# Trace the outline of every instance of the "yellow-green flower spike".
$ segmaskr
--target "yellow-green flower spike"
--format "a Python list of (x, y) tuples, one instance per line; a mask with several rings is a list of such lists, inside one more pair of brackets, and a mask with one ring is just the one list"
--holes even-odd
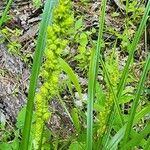
[(57, 6), (54, 11), (53, 18), (53, 24), (47, 28), (47, 41), (45, 51), (45, 60), (42, 66), (42, 69), (41, 76), (44, 82), (40, 88), (38, 93), (36, 95), (36, 117), (35, 134), (36, 148), (34, 149), (38, 149), (38, 146), (41, 140), (42, 133), (44, 124), (50, 117), (50, 113), (48, 109), (48, 101), (57, 94), (58, 88), (59, 79), (59, 75), (61, 71), (59, 61), (58, 61), (60, 57), (62, 52), (66, 47), (69, 42), (67, 39), (68, 36), (71, 35), (70, 29), (73, 27), (74, 17), (73, 19), (73, 14), (71, 6), (71, 1), (69, 0), (59, 0), (59, 4)]

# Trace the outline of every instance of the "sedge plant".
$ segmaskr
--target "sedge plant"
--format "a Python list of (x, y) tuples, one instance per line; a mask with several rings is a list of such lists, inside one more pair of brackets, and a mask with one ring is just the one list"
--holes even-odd
[[(138, 133), (132, 129), (132, 126), (136, 124), (140, 118), (144, 117), (149, 111), (149, 105), (136, 114), (137, 107), (149, 69), (150, 69), (150, 55), (148, 58), (144, 66), (144, 70), (141, 77), (136, 93), (134, 97), (134, 101), (132, 106), (130, 115), (128, 115), (128, 122), (124, 118), (122, 112), (120, 108), (120, 99), (124, 90), (127, 78), (129, 74), (129, 70), (131, 63), (133, 59), (134, 53), (142, 35), (148, 16), (150, 9), (150, 0), (148, 3), (146, 9), (139, 27), (131, 43), (128, 47), (129, 56), (121, 77), (119, 84), (117, 87), (118, 82), (115, 80), (116, 83), (112, 82), (112, 75), (107, 68), (107, 65), (104, 61), (101, 54), (102, 53), (102, 49), (104, 26), (105, 15), (106, 7), (107, 0), (102, 0), (101, 7), (99, 23), (99, 31), (98, 36), (97, 45), (96, 49), (92, 51), (92, 54), (89, 71), (88, 88), (87, 114), (86, 145), (77, 141), (73, 142), (69, 148), (71, 150), (75, 147), (73, 146), (77, 144), (79, 149), (83, 149), (85, 146), (87, 150), (97, 149), (101, 148), (105, 150), (116, 149), (127, 149), (133, 146), (137, 146), (138, 144), (135, 140), (139, 135), (145, 144), (141, 145), (146, 149), (150, 148), (147, 140), (143, 139), (148, 133), (150, 126), (148, 122), (145, 128), (139, 133)], [(28, 149), (28, 145), (30, 137), (31, 126), (32, 122), (33, 107), (35, 96), (35, 92), (38, 78), (44, 50), (45, 48), (45, 61), (42, 66), (42, 70), (41, 75), (43, 78), (43, 84), (40, 88), (37, 94), (36, 99), (36, 114), (37, 118), (36, 123), (37, 134), (35, 134), (36, 141), (38, 145), (36, 149), (42, 149), (43, 133), (45, 123), (50, 117), (50, 111), (48, 114), (48, 100), (57, 94), (58, 78), (61, 70), (59, 69), (61, 68), (67, 73), (70, 80), (74, 85), (79, 94), (79, 95), (82, 100), (82, 91), (77, 78), (74, 74), (72, 70), (69, 66), (64, 60), (60, 58), (62, 51), (68, 43), (67, 38), (70, 34), (68, 30), (72, 26), (73, 20), (69, 18), (69, 12), (65, 17), (65, 12), (67, 11), (66, 7), (61, 7), (61, 5), (55, 5), (54, 1), (47, 0), (45, 4), (43, 16), (40, 28), (34, 60), (31, 77), (29, 91), (26, 113), (25, 123), (23, 133), (23, 137), (21, 147), (22, 150)], [(93, 133), (94, 123), (94, 116), (93, 114), (96, 90), (96, 82), (99, 65), (99, 61), (100, 63), (107, 82), (108, 94), (110, 94), (112, 106), (107, 107), (110, 109), (105, 116), (100, 115), (99, 122), (101, 122), (102, 117), (110, 118), (103, 124), (109, 129), (105, 130), (106, 136), (98, 135), (98, 139), (95, 147), (95, 138)], [(82, 126), (79, 119), (79, 113), (77, 108), (72, 108), (70, 115), (65, 105), (64, 106), (77, 132), (78, 136), (80, 136)], [(118, 128), (114, 129), (116, 133), (111, 139), (111, 132), (113, 128), (113, 123), (115, 118), (119, 118)], [(102, 129), (100, 125), (96, 132), (101, 132)], [(59, 0), (64, 4), (67, 5), (69, 1), (63, 1)], [(102, 97), (99, 93), (99, 98), (102, 99)], [(57, 141), (56, 150), (58, 147), (58, 143)], [(48, 39), (46, 34), (48, 31)], [(61, 15), (60, 12), (64, 12)], [(50, 25), (48, 28), (48, 23)], [(62, 102), (63, 106), (65, 104)], [(127, 144), (129, 141), (129, 145)]]
[[(142, 20), (138, 30), (135, 35), (135, 37), (131, 45), (130, 52), (127, 62), (127, 63), (124, 70), (121, 81), (120, 82), (119, 90), (120, 88), (121, 90), (127, 77), (128, 71), (130, 69), (128, 69), (131, 62), (133, 58), (134, 53), (141, 36), (143, 32), (144, 28), (146, 24), (147, 19), (150, 11), (150, 1), (148, 1), (148, 3)], [(148, 72), (149, 66), (149, 57), (148, 55), (147, 64), (146, 62), (145, 67), (138, 87), (137, 94), (135, 97), (131, 111), (131, 116), (130, 114), (129, 120), (127, 124), (127, 128), (125, 134), (124, 140), (124, 144), (128, 141), (129, 137), (129, 133), (130, 133), (133, 122), (133, 121), (135, 114), (138, 103), (140, 96), (141, 91), (144, 83), (144, 81)], [(119, 95), (121, 93), (120, 91)]]
[[(145, 10), (145, 12), (142, 19), (141, 23), (137, 32), (136, 33), (132, 43), (130, 44), (128, 48), (129, 48), (129, 56), (125, 67), (121, 78), (120, 83), (118, 87), (118, 91), (117, 96), (119, 100), (122, 94), (122, 91), (124, 87), (125, 82), (126, 84), (127, 75), (128, 77), (129, 67), (130, 66), (132, 59), (133, 61), (133, 56), (139, 41), (144, 29), (148, 16), (150, 9), (150, 1), (149, 1)], [(123, 135), (122, 133), (123, 136), (125, 132), (125, 137), (121, 136), (119, 137), (122, 137), (124, 142), (123, 143), (122, 145), (126, 145), (124, 144), (128, 141), (129, 137), (129, 133), (131, 132), (131, 129), (133, 122), (135, 114), (135, 111), (137, 107), (137, 102), (138, 102), (140, 97), (139, 96), (141, 92), (142, 88), (141, 85), (142, 87), (144, 83), (144, 79), (145, 79), (148, 72), (148, 65), (149, 58), (148, 57), (146, 65), (145, 63), (145, 66), (147, 68), (145, 71), (145, 68), (141, 78), (138, 88), (137, 95), (136, 95), (134, 100), (132, 109), (131, 110), (131, 114), (129, 118), (129, 120), (127, 124), (127, 129), (124, 125), (125, 128), (121, 128), (123, 129), (119, 131), (123, 131)], [(142, 118), (141, 116), (140, 118)], [(133, 133), (133, 130), (132, 131)]]

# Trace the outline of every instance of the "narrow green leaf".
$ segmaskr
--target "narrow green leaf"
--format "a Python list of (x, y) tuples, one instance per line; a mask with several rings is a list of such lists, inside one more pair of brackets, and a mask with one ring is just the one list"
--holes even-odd
[(5, 9), (3, 13), (1, 18), (0, 19), (0, 29), (3, 24), (9, 10), (13, 1), (14, 0), (9, 0)]
[(60, 58), (59, 60), (62, 68), (64, 72), (66, 72), (69, 78), (74, 85), (81, 99), (82, 99), (82, 91), (77, 77), (72, 69), (67, 62), (66, 62), (62, 59)]
[(76, 130), (77, 130), (78, 134), (79, 134), (81, 130), (80, 121), (78, 115), (79, 117), (78, 110), (75, 108), (74, 108), (71, 110), (71, 114), (73, 122), (74, 125)]
[[(107, 148), (105, 149), (110, 150), (112, 148), (117, 147), (117, 146), (122, 139), (123, 139), (125, 133), (126, 125), (128, 124), (126, 124), (109, 140), (108, 144), (106, 144), (107, 146), (106, 145)], [(140, 111), (140, 112), (136, 114), (133, 124), (134, 125), (143, 117), (150, 112), (150, 105), (147, 106)], [(133, 133), (136, 137), (136, 133), (132, 130), (132, 135)], [(118, 136), (119, 135), (121, 136)]]
[[(123, 139), (125, 133), (126, 125), (128, 124), (126, 124), (112, 137), (106, 145), (107, 145), (105, 149), (104, 147), (104, 150), (106, 149), (107, 150), (111, 150), (111, 148), (113, 148), (117, 147), (117, 146), (122, 139)], [(133, 125), (134, 125), (143, 117), (150, 112), (150, 105), (147, 106), (140, 111), (140, 112), (136, 114)], [(132, 134), (136, 135), (134, 136), (138, 135), (140, 134), (138, 134), (133, 130), (132, 129)]]
[(117, 148), (118, 143), (120, 142), (124, 135), (126, 127), (126, 125), (125, 125), (115, 134), (116, 135), (112, 137), (114, 138), (112, 138), (107, 146), (106, 150), (113, 150), (116, 146)]
[(34, 99), (35, 95), (36, 88), (39, 72), (42, 60), (44, 49), (45, 48), (46, 36), (47, 28), (48, 24), (52, 22), (52, 14), (55, 2), (50, 0), (46, 0), (46, 1), (43, 14), (38, 37), (37, 42), (34, 58), (32, 70), (32, 74), (31, 75), (29, 88), (28, 97), (26, 112), (25, 121), (23, 132), (23, 136), (21, 146), (21, 150), (27, 150), (28, 148), (30, 135), (31, 127), (33, 112)]
[(144, 117), (146, 114), (150, 113), (150, 104), (146, 106), (139, 112), (138, 112), (134, 119), (134, 124)]
[(95, 96), (96, 80), (98, 66), (99, 60), (99, 55), (101, 51), (102, 45), (101, 43), (103, 35), (104, 23), (106, 7), (106, 4), (107, 0), (102, 0), (100, 16), (99, 23), (99, 31), (97, 44), (96, 51), (93, 51), (92, 56), (92, 58), (90, 64), (89, 72), (88, 87), (88, 98), (87, 115), (87, 139), (86, 147), (87, 145), (87, 150), (92, 150), (93, 134), (93, 105)]

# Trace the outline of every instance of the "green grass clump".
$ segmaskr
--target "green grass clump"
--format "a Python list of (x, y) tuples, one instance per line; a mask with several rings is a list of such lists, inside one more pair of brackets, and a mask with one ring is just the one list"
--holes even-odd
[[(106, 78), (108, 82), (108, 86), (110, 90), (109, 94), (110, 93), (112, 93), (111, 97), (114, 99), (115, 109), (112, 110), (115, 112), (117, 112), (117, 114), (115, 113), (108, 114), (104, 116), (104, 114), (99, 118), (99, 122), (104, 123), (103, 120), (104, 117), (108, 117), (108, 115), (117, 115), (116, 117), (114, 116), (114, 118), (120, 118), (120, 121), (117, 123), (119, 128), (120, 125), (124, 126), (124, 120), (123, 115), (120, 109), (119, 105), (119, 101), (126, 82), (126, 80), (129, 74), (129, 67), (133, 58), (134, 53), (139, 42), (141, 36), (143, 32), (144, 27), (146, 23), (147, 17), (150, 10), (149, 9), (150, 1), (149, 1), (145, 10), (145, 12), (142, 20), (138, 30), (135, 34), (135, 38), (134, 36), (133, 41), (130, 45), (128, 45), (129, 56), (126, 65), (120, 80), (119, 86), (117, 86), (117, 83), (114, 90), (113, 86), (114, 84), (112, 79), (109, 70), (106, 65), (103, 61), (101, 54), (97, 54), (97, 51), (98, 53), (101, 51), (97, 50), (96, 52), (93, 52), (93, 58), (91, 64), (92, 64), (91, 67), (89, 77), (89, 88), (88, 86), (89, 92), (88, 111), (87, 118), (88, 122), (87, 127), (87, 149), (91, 150), (92, 149), (93, 137), (92, 131), (93, 129), (93, 108), (95, 93), (95, 86), (98, 62), (98, 58), (100, 58), (100, 62), (102, 66), (104, 73), (105, 71)], [(101, 46), (100, 46), (102, 39), (103, 27), (104, 17), (104, 13), (101, 13), (100, 26), (99, 30), (100, 34), (98, 38), (98, 47), (100, 50)], [(102, 147), (103, 143), (105, 146), (106, 139), (102, 140), (104, 141), (99, 141), (101, 149), (103, 146)], [(113, 124), (111, 117), (110, 118), (108, 124), (110, 127), (110, 131), (108, 132), (110, 132), (112, 127), (110, 125)], [(128, 138), (126, 138), (130, 135), (125, 133), (125, 137), (124, 144), (128, 141)], [(102, 6), (103, 10), (105, 10), (106, 2), (102, 1)], [(103, 127), (107, 126), (105, 125), (107, 124), (103, 125), (99, 130), (99, 131), (103, 132)], [(127, 125), (128, 128), (125, 130), (129, 133), (129, 125)], [(131, 120), (133, 121), (133, 117), (128, 124), (130, 124), (130, 129), (131, 127)], [(145, 73), (144, 72), (145, 76), (147, 75), (146, 71)], [(144, 82), (144, 80), (142, 80), (142, 85)], [(140, 94), (140, 91), (138, 91), (138, 94)], [(135, 109), (135, 106), (133, 106), (133, 109)], [(110, 135), (106, 136), (109, 138)], [(97, 63), (93, 63), (96, 62), (97, 60)], [(101, 55), (100, 56), (100, 57), (97, 56)], [(109, 103), (106, 104), (109, 105)], [(109, 130), (109, 127), (107, 127), (108, 128)]]

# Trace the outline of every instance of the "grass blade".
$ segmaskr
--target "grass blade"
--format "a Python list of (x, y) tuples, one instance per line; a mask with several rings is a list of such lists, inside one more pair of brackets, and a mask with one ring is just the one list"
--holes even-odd
[(23, 135), (21, 147), (21, 150), (26, 150), (28, 149), (30, 134), (32, 120), (33, 110), (34, 100), (36, 88), (39, 72), (42, 60), (45, 44), (46, 40), (46, 36), (47, 28), (48, 24), (52, 21), (52, 12), (54, 5), (54, 1), (50, 0), (47, 0), (45, 4), (42, 20), (40, 26), (39, 34), (38, 37), (37, 41), (36, 50), (35, 52), (33, 64), (31, 78), (30, 77), (30, 82), (28, 96), (27, 106), (26, 113), (25, 122), (23, 131)]
[(95, 94), (96, 81), (97, 71), (99, 60), (99, 55), (101, 50), (102, 44), (101, 46), (101, 41), (103, 36), (104, 20), (105, 16), (106, 4), (107, 0), (102, 0), (101, 10), (99, 22), (99, 32), (97, 44), (96, 51), (93, 52), (93, 55), (90, 64), (89, 72), (88, 87), (88, 98), (87, 115), (87, 139), (86, 147), (87, 145), (87, 150), (92, 150), (92, 146), (93, 130), (93, 106)]
[(14, 0), (9, 0), (5, 9), (3, 13), (1, 18), (0, 19), (0, 29), (3, 24), (7, 14), (10, 8), (13, 1)]
[(113, 150), (116, 146), (117, 148), (118, 143), (120, 142), (124, 135), (126, 127), (126, 125), (124, 125), (113, 137), (110, 141), (108, 145), (107, 146), (106, 150)]
[(140, 112), (138, 112), (134, 119), (134, 123), (138, 122), (139, 120), (147, 114), (150, 113), (150, 104), (147, 105), (147, 106), (143, 108)]
[(69, 64), (62, 59), (60, 57), (60, 61), (59, 59), (62, 68), (64, 72), (66, 72), (69, 77), (70, 81), (71, 80), (75, 87), (81, 99), (82, 99), (82, 91), (77, 77), (70, 66), (69, 65)]
[(143, 72), (140, 80), (139, 83), (135, 97), (133, 101), (133, 105), (132, 106), (130, 115), (127, 123), (127, 127), (125, 132), (124, 141), (123, 139), (123, 144), (126, 144), (128, 141), (132, 127), (134, 118), (135, 118), (136, 111), (140, 97), (141, 93), (143, 89), (144, 83), (146, 79), (147, 73), (148, 75), (150, 60), (150, 55), (149, 55), (146, 62), (144, 67), (144, 71)]
[(75, 128), (77, 132), (77, 134), (80, 134), (81, 128), (79, 117), (79, 113), (77, 108), (73, 108), (71, 111), (71, 115), (73, 122)]

